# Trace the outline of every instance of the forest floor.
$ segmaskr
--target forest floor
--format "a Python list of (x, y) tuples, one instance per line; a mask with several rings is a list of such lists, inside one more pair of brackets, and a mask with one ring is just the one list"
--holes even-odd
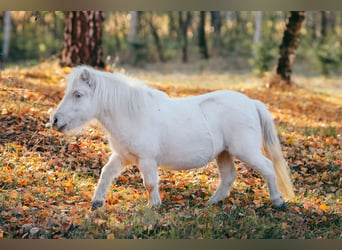
[(266, 88), (267, 80), (255, 77), (243, 72), (232, 73), (222, 70), (208, 70), (200, 62), (191, 67), (182, 65), (152, 66), (148, 65), (141, 69), (127, 67), (115, 69), (146, 81), (150, 85), (166, 92), (173, 97), (191, 96), (223, 88), (236, 90), (267, 104), (275, 120), (284, 155), (291, 169), (296, 195), (288, 204), (286, 211), (274, 210), (269, 199), (265, 182), (260, 175), (241, 162), (237, 161), (238, 177), (229, 196), (217, 205), (204, 206), (218, 185), (218, 174), (215, 161), (198, 170), (184, 171), (160, 170), (160, 189), (163, 202), (161, 208), (151, 209), (147, 206), (147, 195), (138, 169), (134, 166), (126, 168), (108, 193), (105, 206), (98, 211), (90, 212), (90, 201), (102, 167), (110, 154), (107, 139), (96, 123), (88, 125), (80, 134), (66, 135), (45, 128), (50, 114), (63, 96), (65, 85), (64, 78), (71, 68), (61, 68), (55, 63), (43, 63), (33, 67), (9, 68), (1, 72), (0, 91), (0, 238), (130, 238), (221, 239), (225, 238), (252, 239), (268, 238), (313, 239), (342, 239), (342, 114), (341, 83), (338, 79), (317, 77), (294, 77), (298, 87), (284, 88)]

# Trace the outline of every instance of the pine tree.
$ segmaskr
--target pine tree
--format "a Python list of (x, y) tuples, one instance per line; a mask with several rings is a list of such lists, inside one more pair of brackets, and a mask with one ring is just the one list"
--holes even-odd
[(62, 46), (60, 65), (63, 66), (74, 66), (82, 64), (104, 68), (103, 54), (101, 46), (102, 38), (102, 24), (104, 20), (103, 12), (99, 11), (67, 11), (65, 19), (64, 40)]

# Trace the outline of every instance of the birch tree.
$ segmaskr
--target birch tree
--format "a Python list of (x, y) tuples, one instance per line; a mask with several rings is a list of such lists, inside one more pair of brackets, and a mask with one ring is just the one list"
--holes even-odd
[(8, 57), (10, 47), (10, 43), (11, 25), (11, 12), (9, 11), (5, 11), (4, 16), (4, 24), (3, 39), (2, 54), (4, 59)]

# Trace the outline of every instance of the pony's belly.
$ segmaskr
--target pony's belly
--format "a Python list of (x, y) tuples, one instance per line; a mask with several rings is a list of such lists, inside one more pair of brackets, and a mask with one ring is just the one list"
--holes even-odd
[(203, 147), (206, 145), (201, 144), (201, 146), (197, 145), (197, 147), (192, 146), (186, 147), (180, 145), (177, 149), (171, 150), (167, 152), (160, 158), (159, 165), (166, 168), (178, 170), (183, 170), (197, 168), (205, 166), (217, 156), (219, 152), (214, 152), (210, 143), (206, 144), (207, 147)]
[(175, 162), (177, 161), (172, 162), (168, 162), (164, 164), (162, 163), (160, 166), (160, 167), (168, 169), (177, 170), (186, 170), (203, 167), (209, 163), (212, 159), (204, 161), (195, 161), (189, 162), (181, 161)]

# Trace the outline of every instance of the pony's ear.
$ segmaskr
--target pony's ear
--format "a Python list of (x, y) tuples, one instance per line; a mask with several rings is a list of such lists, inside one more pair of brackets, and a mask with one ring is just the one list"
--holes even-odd
[(95, 79), (93, 79), (93, 76), (89, 70), (85, 68), (82, 72), (80, 76), (80, 79), (87, 83), (91, 88), (94, 88), (95, 86)]

